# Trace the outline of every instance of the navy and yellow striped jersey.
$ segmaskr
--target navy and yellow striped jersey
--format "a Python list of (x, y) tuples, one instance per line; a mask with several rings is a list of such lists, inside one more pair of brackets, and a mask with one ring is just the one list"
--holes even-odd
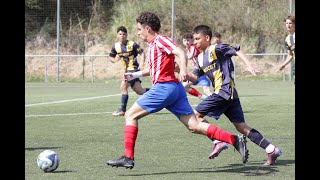
[(217, 94), (227, 100), (232, 99), (237, 99), (238, 95), (236, 90), (234, 81), (231, 75), (231, 70), (229, 64), (232, 61), (231, 56), (237, 56), (236, 51), (240, 50), (240, 46), (232, 46), (225, 43), (210, 45), (208, 49), (204, 52), (200, 53), (197, 58), (197, 65), (194, 69), (192, 73), (199, 77), (205, 74), (211, 82), (214, 89), (213, 93)]
[(120, 42), (115, 43), (112, 47), (111, 51), (109, 55), (111, 57), (116, 57), (117, 53), (118, 54), (123, 64), (125, 72), (131, 71), (129, 72), (138, 71), (139, 65), (138, 61), (137, 60), (137, 55), (142, 53), (143, 51), (143, 49), (136, 43), (132, 41), (127, 40), (126, 43), (123, 44)]
[(295, 33), (293, 34), (289, 34), (285, 39), (285, 45), (286, 49), (291, 51), (293, 54), (293, 58), (295, 61)]

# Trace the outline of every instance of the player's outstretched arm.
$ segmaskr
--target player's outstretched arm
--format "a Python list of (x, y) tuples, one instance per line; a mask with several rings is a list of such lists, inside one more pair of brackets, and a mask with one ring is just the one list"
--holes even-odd
[(239, 57), (247, 66), (247, 68), (242, 72), (249, 71), (252, 75), (257, 76), (257, 74), (255, 73), (261, 72), (255, 68), (251, 63), (249, 60), (249, 58), (240, 50), (239, 49), (236, 53)]
[(284, 62), (279, 66), (279, 70), (283, 70), (286, 66), (286, 65), (290, 63), (293, 58), (293, 54), (292, 51), (288, 50), (288, 54), (286, 59), (285, 62)]

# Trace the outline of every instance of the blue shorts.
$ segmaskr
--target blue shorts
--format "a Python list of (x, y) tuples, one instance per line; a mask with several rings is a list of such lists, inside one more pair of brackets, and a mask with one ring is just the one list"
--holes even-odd
[(245, 122), (243, 112), (239, 98), (230, 100), (227, 100), (218, 95), (214, 93), (213, 94), (209, 96), (201, 102), (200, 103), (195, 109), (195, 110), (203, 115), (207, 115), (208, 116), (216, 119), (217, 120), (219, 119), (222, 113), (224, 113), (231, 122), (239, 123), (244, 122)]
[(186, 92), (183, 86), (179, 81), (179, 83), (173, 82), (158, 82), (153, 86), (146, 92), (136, 100), (136, 103), (148, 112), (150, 113), (154, 113), (159, 111), (165, 108), (171, 112), (172, 112), (179, 120), (181, 115), (195, 114), (190, 104), (189, 103)]
[(194, 82), (193, 85), (196, 85), (200, 83), (201, 86), (206, 86), (210, 87), (210, 80), (205, 76), (207, 75), (202, 75), (204, 76), (200, 76), (197, 80), (197, 81)]

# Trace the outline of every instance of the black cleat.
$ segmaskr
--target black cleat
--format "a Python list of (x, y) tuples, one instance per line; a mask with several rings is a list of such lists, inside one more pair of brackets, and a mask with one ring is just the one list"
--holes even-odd
[(249, 150), (247, 148), (246, 142), (246, 137), (244, 135), (240, 134), (241, 135), (236, 135), (235, 138), (234, 146), (237, 151), (241, 154), (242, 158), (242, 161), (244, 165), (247, 161), (249, 156)]
[(130, 159), (125, 156), (121, 156), (119, 159), (113, 160), (108, 160), (106, 163), (106, 164), (111, 166), (114, 167), (114, 166), (117, 167), (125, 167), (126, 169), (130, 168), (131, 170), (134, 166), (134, 160), (132, 159)]

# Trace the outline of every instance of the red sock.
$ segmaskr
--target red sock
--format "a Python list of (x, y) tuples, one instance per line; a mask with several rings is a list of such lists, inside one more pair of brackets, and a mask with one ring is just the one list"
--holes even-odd
[(126, 157), (132, 159), (134, 158), (134, 151), (135, 143), (137, 136), (138, 132), (138, 128), (134, 126), (130, 125), (126, 125), (124, 129), (124, 138), (125, 154)]
[(197, 97), (201, 97), (202, 95), (200, 92), (193, 88), (191, 88), (188, 92), (189, 94)]
[(235, 139), (234, 135), (215, 126), (216, 125), (211, 124), (208, 128), (206, 133), (209, 138), (212, 139), (212, 138), (218, 140), (228, 143), (232, 145), (234, 144)]

